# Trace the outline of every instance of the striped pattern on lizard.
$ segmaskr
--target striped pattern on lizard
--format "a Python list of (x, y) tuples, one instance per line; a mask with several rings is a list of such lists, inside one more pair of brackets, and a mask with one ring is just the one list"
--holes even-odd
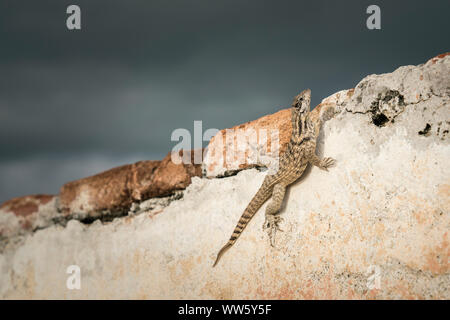
[(273, 246), (274, 239), (276, 231), (280, 231), (279, 224), (282, 219), (278, 213), (280, 209), (285, 195), (286, 187), (296, 181), (304, 172), (309, 163), (322, 169), (326, 170), (336, 162), (331, 158), (325, 158), (321, 159), (315, 154), (316, 145), (316, 141), (319, 134), (321, 124), (319, 120), (314, 122), (310, 117), (310, 105), (311, 93), (310, 89), (306, 89), (294, 98), (291, 110), (292, 134), (286, 150), (280, 157), (278, 170), (273, 174), (266, 176), (261, 186), (248, 205), (238, 222), (233, 233), (228, 241), (219, 252), (213, 266), (216, 266), (218, 262), (223, 255), (237, 240), (252, 218), (263, 204), (270, 198), (271, 199), (266, 208), (263, 228), (268, 230), (271, 245)]

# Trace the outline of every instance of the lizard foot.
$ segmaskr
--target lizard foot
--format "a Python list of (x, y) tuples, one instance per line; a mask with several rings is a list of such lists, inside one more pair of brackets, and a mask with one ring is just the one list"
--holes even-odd
[(268, 234), (270, 239), (270, 243), (273, 248), (274, 245), (276, 232), (279, 231), (283, 232), (284, 231), (280, 229), (279, 224), (279, 223), (283, 221), (283, 217), (282, 219), (279, 215), (266, 215), (266, 217), (265, 221), (263, 225), (263, 229), (268, 229)]
[(326, 171), (328, 171), (328, 168), (332, 166), (336, 163), (335, 159), (334, 159), (330, 157), (325, 157), (327, 158), (323, 158), (320, 163), (320, 169), (322, 169)]

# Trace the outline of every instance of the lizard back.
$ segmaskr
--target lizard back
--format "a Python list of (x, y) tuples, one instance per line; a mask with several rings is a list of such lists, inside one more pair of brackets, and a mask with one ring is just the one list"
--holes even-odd
[(303, 173), (308, 163), (308, 158), (304, 156), (313, 146), (315, 150), (315, 140), (311, 134), (312, 125), (309, 120), (310, 96), (311, 92), (308, 88), (295, 97), (292, 106), (292, 113), (291, 117), (292, 127), (292, 135), (286, 150), (280, 158), (279, 169), (275, 174), (266, 176), (261, 186), (244, 211), (239, 220), (228, 242), (221, 248), (213, 265), (216, 266), (218, 262), (225, 252), (234, 244), (248, 224), (249, 222), (259, 209), (272, 195), (275, 185), (280, 183), (286, 186), (298, 179)]

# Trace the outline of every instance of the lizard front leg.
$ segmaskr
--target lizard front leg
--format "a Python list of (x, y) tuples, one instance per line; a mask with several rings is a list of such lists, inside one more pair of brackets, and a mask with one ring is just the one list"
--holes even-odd
[(310, 161), (311, 164), (323, 170), (328, 171), (328, 168), (334, 165), (336, 162), (333, 158), (329, 157), (324, 157), (326, 158), (321, 159), (316, 155), (314, 153), (314, 155)]
[(279, 222), (283, 219), (277, 214), (280, 209), (285, 195), (286, 187), (281, 184), (276, 184), (274, 187), (271, 200), (268, 204), (266, 208), (265, 215), (265, 221), (263, 227), (263, 229), (269, 228), (268, 233), (270, 240), (271, 246), (274, 246), (274, 242), (275, 234), (277, 230), (282, 231), (278, 226)]

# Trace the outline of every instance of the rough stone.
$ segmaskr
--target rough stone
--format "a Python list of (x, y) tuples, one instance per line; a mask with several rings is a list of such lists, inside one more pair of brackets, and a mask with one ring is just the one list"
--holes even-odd
[[(203, 166), (205, 172), (207, 177), (212, 177), (225, 176), (232, 172), (248, 168), (257, 165), (257, 159), (253, 158), (257, 152), (258, 155), (266, 153), (271, 157), (278, 155), (278, 151), (283, 152), (286, 147), (289, 140), (291, 131), (290, 120), (290, 109), (283, 109), (273, 114), (264, 116), (256, 120), (245, 123), (228, 129), (224, 129), (218, 132), (209, 142)], [(278, 143), (279, 149), (271, 148), (275, 146), (274, 142)], [(275, 135), (271, 134), (275, 131)], [(252, 149), (255, 145), (255, 150)]]
[(60, 189), (60, 209), (64, 214), (77, 219), (94, 219), (108, 215), (114, 216), (123, 214), (123, 212), (127, 212), (133, 201), (142, 200), (142, 194), (152, 188), (152, 178), (161, 161), (141, 161), (136, 163), (117, 167), (93, 176), (67, 183)]
[[(259, 187), (267, 173), (252, 169), (241, 171), (235, 176), (219, 179), (193, 178), (182, 199), (173, 201), (157, 215), (150, 211), (104, 223), (97, 221), (88, 226), (72, 219), (66, 227), (54, 226), (35, 232), (18, 248), (0, 254), (0, 298), (109, 299), (113, 298), (164, 299), (450, 299), (449, 231), (450, 223), (450, 139), (447, 133), (450, 121), (449, 68), (450, 56), (439, 56), (422, 65), (402, 67), (391, 73), (366, 77), (351, 91), (344, 91), (322, 101), (336, 115), (324, 124), (318, 145), (318, 154), (336, 158), (336, 166), (327, 172), (311, 167), (304, 177), (289, 188), (282, 210), (284, 232), (277, 234), (275, 247), (271, 247), (267, 235), (262, 229), (265, 204), (255, 216), (234, 246), (224, 256), (217, 267), (211, 268), (218, 251), (227, 240), (244, 209)], [(81, 290), (67, 290), (66, 267), (77, 264), (81, 270)], [(382, 123), (373, 120), (381, 113), (388, 119)]]
[(40, 194), (38, 195), (31, 195), (22, 197), (14, 198), (4, 203), (0, 206), (0, 250), (2, 250), (10, 239), (30, 233), (38, 229), (44, 228), (50, 225), (54, 219), (58, 217), (56, 209), (57, 197), (52, 195), (46, 195)]
[(192, 176), (202, 176), (201, 164), (194, 164), (194, 152), (188, 151), (173, 152), (173, 156), (190, 160), (185, 163), (173, 163), (171, 151), (162, 161), (142, 161), (132, 164), (121, 166), (90, 177), (67, 183), (60, 189), (60, 209), (65, 215), (79, 220), (90, 221), (100, 218), (105, 219), (110, 219), (116, 216), (126, 215), (133, 203), (141, 202), (151, 198), (168, 196), (179, 190), (185, 189), (191, 182)]
[(172, 195), (164, 197), (153, 198), (146, 200), (142, 202), (137, 202), (133, 203), (128, 214), (131, 215), (135, 215), (140, 214), (146, 212), (153, 215), (161, 213), (164, 209), (166, 207), (173, 201), (181, 199), (183, 196), (183, 190), (175, 191)]
[[(185, 189), (191, 182), (191, 178), (196, 176), (201, 178), (202, 174), (202, 163), (196, 164), (194, 162), (194, 152), (188, 151), (180, 151), (178, 152), (169, 152), (156, 169), (151, 180), (151, 188), (145, 189), (138, 189), (142, 197), (147, 199), (155, 197), (161, 197), (171, 195), (175, 191)], [(185, 160), (183, 163), (176, 163), (178, 159)], [(199, 150), (202, 154), (204, 150)], [(174, 163), (173, 159), (177, 159)]]

